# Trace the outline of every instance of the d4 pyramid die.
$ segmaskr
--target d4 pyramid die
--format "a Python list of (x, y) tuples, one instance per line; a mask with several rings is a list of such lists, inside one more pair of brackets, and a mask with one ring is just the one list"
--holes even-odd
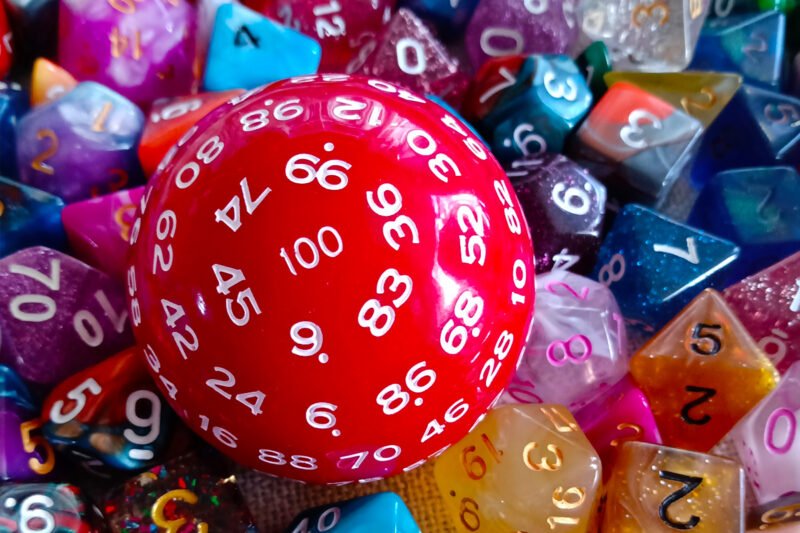
[(778, 263), (725, 289), (723, 295), (726, 301), (767, 356), (782, 374), (795, 362), (800, 360), (800, 251)]
[(290, 28), (285, 27), (238, 3), (229, 3), (218, 7), (209, 45), (203, 86), (207, 91), (222, 91), (236, 89), (252, 89), (271, 82), (290, 77), (317, 73), (322, 49), (317, 41)]
[(78, 82), (70, 73), (58, 65), (45, 58), (39, 58), (34, 62), (31, 80), (30, 100), (32, 106), (42, 105), (50, 102), (58, 98), (76, 86)]
[(601, 479), (601, 469), (599, 457), (564, 406), (542, 404), (538, 405), (509, 405), (492, 410), (466, 437), (443, 453), (436, 462), (434, 472), (437, 484), (454, 523), (460, 532), (493, 531), (537, 532), (555, 530), (567, 533), (592, 531)]
[(610, 86), (618, 82), (627, 82), (655, 95), (700, 121), (707, 128), (731, 100), (741, 85), (742, 79), (740, 75), (715, 72), (649, 73), (630, 71), (616, 71), (605, 74), (605, 83)]
[(603, 284), (611, 288), (626, 319), (652, 332), (661, 327), (704, 288), (722, 285), (727, 279), (726, 269), (737, 258), (739, 251), (734, 244), (672, 220), (641, 206), (629, 203), (618, 215), (600, 250), (594, 276)]
[(686, 449), (705, 452), (717, 443), (743, 416), (776, 387), (780, 376), (774, 366), (761, 351), (719, 294), (712, 290), (705, 290), (632, 357), (630, 367), (632, 377), (648, 398), (665, 444)]

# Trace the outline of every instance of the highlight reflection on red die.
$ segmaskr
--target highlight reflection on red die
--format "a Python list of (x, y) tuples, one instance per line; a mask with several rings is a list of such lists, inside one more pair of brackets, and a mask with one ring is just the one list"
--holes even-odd
[(136, 337), (164, 395), (194, 430), (241, 463), (276, 475), (315, 482), (344, 482), (384, 477), (411, 469), (465, 435), (499, 396), (517, 364), (531, 321), (534, 297), (533, 250), (520, 206), (500, 166), (470, 130), (439, 106), (387, 82), (337, 75), (300, 77), (252, 91), (225, 104), (190, 130), (150, 182), (131, 232), (132, 254), (126, 282)]

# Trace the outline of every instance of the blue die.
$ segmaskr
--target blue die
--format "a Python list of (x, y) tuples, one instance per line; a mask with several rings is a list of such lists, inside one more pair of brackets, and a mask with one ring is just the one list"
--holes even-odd
[(329, 531), (333, 533), (420, 533), (420, 530), (404, 502), (396, 493), (384, 492), (307, 510), (296, 517), (286, 533), (323, 533)]
[(468, 24), (473, 12), (480, 0), (402, 0), (399, 6), (410, 9), (421, 19), (434, 26), (442, 37), (450, 39), (460, 36)]
[(800, 249), (800, 174), (792, 167), (762, 167), (727, 171), (717, 174), (703, 189), (690, 219), (690, 223), (706, 231), (733, 241), (741, 248), (741, 258), (732, 265), (732, 275), (736, 278), (743, 278), (775, 263)]
[(27, 247), (39, 245), (60, 249), (65, 247), (66, 239), (61, 220), (61, 212), (65, 203), (59, 198), (41, 190), (0, 177), (0, 258)]
[(29, 100), (28, 95), (19, 84), (0, 82), (0, 175), (15, 178), (18, 174), (16, 151), (16, 131), (17, 121), (29, 110)]
[(674, 221), (640, 205), (628, 204), (621, 210), (601, 247), (593, 276), (611, 289), (619, 304), (622, 313), (634, 328), (649, 331), (657, 330), (678, 313), (695, 296), (707, 287), (719, 287), (727, 281), (729, 267), (739, 254), (739, 248), (733, 243)]

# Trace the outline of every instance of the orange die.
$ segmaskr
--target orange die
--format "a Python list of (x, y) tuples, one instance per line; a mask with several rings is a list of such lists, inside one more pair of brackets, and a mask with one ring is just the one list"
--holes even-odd
[(34, 62), (31, 81), (31, 92), (30, 97), (32, 106), (36, 106), (48, 103), (60, 97), (77, 85), (76, 79), (67, 71), (58, 65), (44, 58), (39, 58)]

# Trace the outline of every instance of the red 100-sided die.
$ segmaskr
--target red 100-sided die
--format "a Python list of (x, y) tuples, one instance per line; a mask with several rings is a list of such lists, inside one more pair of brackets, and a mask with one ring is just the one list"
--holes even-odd
[(517, 364), (531, 321), (534, 298), (533, 254), (527, 227), (512, 188), (500, 166), (470, 130), (441, 107), (389, 83), (338, 75), (299, 77), (252, 91), (220, 107), (188, 132), (151, 181), (130, 234), (133, 251), (126, 281), (135, 333), (160, 387), (176, 410), (196, 432), (240, 462), (266, 472), (300, 480), (331, 483), (380, 478), (413, 468), (465, 435), (500, 395)]

